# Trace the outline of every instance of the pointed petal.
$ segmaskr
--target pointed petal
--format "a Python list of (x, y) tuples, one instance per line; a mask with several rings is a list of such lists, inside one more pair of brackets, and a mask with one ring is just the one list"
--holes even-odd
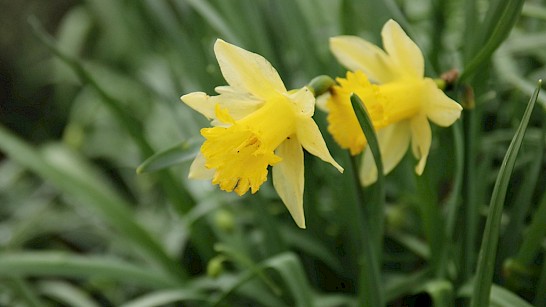
[(214, 50), (223, 75), (226, 81), (239, 92), (247, 92), (257, 97), (265, 100), (278, 92), (286, 93), (286, 89), (278, 73), (266, 59), (259, 55), (248, 51), (219, 39), (214, 44)]
[(390, 63), (390, 60), (387, 55), (383, 50), (371, 43), (359, 37), (353, 36), (339, 36), (330, 38), (330, 49), (340, 63), (350, 70), (353, 71), (361, 70), (372, 80), (379, 83), (386, 83), (396, 78), (397, 76), (393, 74), (393, 70)]
[(289, 99), (294, 102), (299, 116), (309, 117), (313, 116), (314, 112), (315, 104), (315, 98), (311, 91), (306, 87), (300, 89), (293, 93), (288, 94)]
[(263, 104), (263, 102), (247, 94), (234, 92), (225, 92), (216, 96), (209, 96), (202, 92), (194, 92), (180, 97), (183, 102), (209, 119), (216, 119), (216, 106), (219, 105), (222, 109), (227, 110), (230, 115), (234, 120), (238, 120), (259, 109)]
[(444, 127), (450, 126), (461, 116), (462, 106), (447, 96), (442, 90), (438, 89), (433, 80), (427, 78), (424, 82), (427, 82), (427, 93), (425, 110), (428, 118), (437, 125)]
[[(390, 173), (394, 168), (401, 161), (409, 147), (411, 136), (409, 124), (409, 121), (403, 121), (386, 127), (377, 132), (377, 136), (379, 144), (384, 170), (384, 174)], [(364, 151), (360, 171), (360, 178), (365, 187), (374, 183), (377, 179), (377, 168), (368, 145)]]
[(205, 179), (209, 180), (213, 178), (215, 171), (214, 169), (210, 169), (205, 167), (205, 162), (206, 162), (205, 158), (200, 151), (192, 163), (190, 167), (188, 178), (193, 179)]
[(418, 175), (422, 174), (425, 167), (431, 144), (432, 138), (431, 128), (426, 116), (423, 114), (419, 114), (410, 121), (411, 130), (412, 148), (413, 155), (419, 160), (415, 170)]
[(305, 228), (305, 221), (303, 203), (304, 177), (304, 168), (303, 151), (296, 137), (294, 136), (282, 143), (275, 152), (283, 160), (272, 167), (272, 172), (273, 184), (278, 194), (290, 213), (297, 225), (301, 228)]
[(324, 140), (318, 127), (312, 118), (307, 118), (299, 121), (297, 129), (297, 137), (302, 146), (310, 153), (331, 164), (339, 170), (337, 171), (343, 172), (343, 168), (336, 162), (330, 154)]
[(215, 118), (215, 104), (210, 101), (210, 97), (206, 93), (200, 92), (194, 92), (182, 96), (180, 100), (196, 111), (204, 115), (207, 119), (211, 119)]
[(424, 74), (424, 59), (421, 51), (417, 45), (411, 40), (397, 22), (391, 19), (384, 26), (381, 33), (385, 51), (387, 52), (392, 62), (396, 67), (397, 73), (407, 77), (416, 78), (423, 78)]

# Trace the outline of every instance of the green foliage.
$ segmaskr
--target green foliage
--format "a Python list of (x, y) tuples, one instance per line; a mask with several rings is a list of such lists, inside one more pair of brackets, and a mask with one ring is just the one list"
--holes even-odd
[[(20, 17), (30, 22), (25, 31), (13, 28), (11, 45), (19, 45), (18, 34), (33, 31), (22, 39), (26, 53), (13, 52), (8, 62), (22, 80), (6, 101), (9, 119), (0, 124), (0, 305), (5, 306), (337, 306), (470, 306), (536, 306), (546, 306), (546, 200), (545, 183), (546, 94), (535, 92), (527, 109), (525, 104), (546, 72), (546, 10), (541, 1), (501, 0), (460, 1), (288, 0), (138, 0), (130, 1), (82, 0), (50, 16), (57, 17), (54, 27), (44, 16), (46, 11)], [(314, 116), (334, 157), (347, 171), (340, 174), (314, 157), (305, 157), (305, 206), (307, 230), (298, 230), (268, 181), (254, 195), (236, 196), (206, 182), (187, 180), (190, 163), (199, 148), (199, 129), (208, 126), (208, 121), (179, 101), (180, 95), (199, 90), (214, 95), (214, 88), (225, 84), (211, 48), (218, 37), (264, 56), (273, 64), (289, 89), (309, 85), (320, 92), (326, 92), (333, 79), (345, 73), (328, 50), (328, 37), (349, 33), (380, 43), (380, 28), (389, 17), (395, 19), (424, 51), (428, 76), (437, 77), (454, 67), (463, 75), (447, 86), (446, 93), (466, 107), (461, 120), (448, 129), (433, 127), (433, 142), (424, 175), (413, 175), (414, 158), (410, 153), (390, 175), (379, 177), (377, 183), (363, 190), (355, 184), (350, 158), (328, 135), (324, 113), (317, 108)], [(60, 132), (45, 125), (38, 127), (24, 112), (30, 106), (8, 107), (19, 100), (18, 91), (35, 93), (32, 107), (54, 104), (55, 109), (40, 108), (40, 115), (64, 121)], [(373, 151), (375, 142), (364, 116), (360, 120)], [(539, 108), (529, 113), (535, 100)], [(310, 82), (318, 75), (330, 76)], [(34, 136), (27, 134), (42, 127)]]

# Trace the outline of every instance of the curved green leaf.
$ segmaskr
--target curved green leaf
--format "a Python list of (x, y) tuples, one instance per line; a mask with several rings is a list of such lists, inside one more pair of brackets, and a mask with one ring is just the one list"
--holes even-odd
[(492, 282), (494, 267), (502, 214), (508, 186), (513, 168), (527, 128), (531, 114), (539, 94), (542, 81), (539, 80), (536, 90), (531, 98), (524, 114), (521, 122), (514, 136), (503, 161), (495, 184), (491, 199), (478, 260), (476, 277), (474, 285), (474, 289), (471, 300), (471, 307), (477, 307), (488, 306)]
[(190, 141), (185, 141), (172, 147), (156, 153), (150, 157), (145, 160), (136, 170), (137, 174), (156, 171), (178, 164), (188, 161), (194, 158), (199, 150), (200, 144), (196, 141), (188, 140)]

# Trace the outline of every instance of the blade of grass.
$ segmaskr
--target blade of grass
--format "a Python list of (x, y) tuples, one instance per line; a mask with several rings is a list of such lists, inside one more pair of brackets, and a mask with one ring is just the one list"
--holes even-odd
[(542, 82), (542, 80), (539, 80), (536, 90), (531, 98), (524, 114), (521, 122), (514, 136), (503, 161), (494, 188), (491, 199), (477, 265), (477, 271), (471, 301), (471, 307), (480, 307), (489, 305), (493, 274), (502, 214), (505, 199), (508, 186), (512, 171), (528, 125), (530, 117), (538, 96)]
[[(542, 139), (539, 143), (536, 155), (526, 171), (526, 175), (522, 180), (521, 187), (517, 194), (514, 203), (518, 205), (512, 207), (510, 213), (510, 220), (506, 228), (510, 230), (505, 233), (501, 243), (501, 254), (500, 252), (501, 259), (505, 259), (514, 255), (514, 248), (519, 247), (520, 254), (523, 249), (521, 245), (522, 243), (526, 217), (533, 204), (533, 192), (537, 187), (537, 183), (540, 175), (544, 154), (544, 141), (546, 138), (546, 123), (542, 123)], [(542, 221), (540, 218), (540, 205), (539, 208), (533, 215), (533, 222), (530, 227), (524, 238), (529, 239), (535, 235), (531, 230), (535, 231), (546, 227), (546, 211), (544, 209)], [(524, 256), (527, 252), (531, 252), (529, 258), (533, 258), (536, 252), (540, 247), (541, 242), (539, 237), (535, 244), (536, 250), (529, 248), (533, 243), (525, 243), (527, 246), (520, 256)], [(542, 202), (542, 206), (546, 207), (546, 193)], [(545, 110), (541, 110), (544, 116), (546, 114)], [(539, 223), (540, 226), (537, 225), (533, 226), (533, 223)], [(519, 257), (520, 261), (527, 257)], [(526, 264), (530, 264), (530, 262), (522, 262)], [(537, 188), (541, 189), (542, 185)], [(545, 231), (542, 236), (546, 235)], [(534, 222), (535, 219), (539, 222)]]
[(47, 305), (43, 302), (42, 302), (35, 292), (26, 281), (19, 277), (15, 277), (10, 279), (10, 283), (14, 292), (18, 294), (20, 299), (25, 302), (25, 306), (34, 307), (44, 307)]
[(100, 305), (94, 301), (86, 291), (68, 282), (62, 281), (43, 281), (38, 284), (38, 288), (42, 295), (47, 296), (60, 303), (64, 303), (66, 306), (85, 307), (99, 307)]
[(178, 281), (160, 273), (156, 270), (152, 269), (145, 269), (140, 265), (135, 265), (115, 259), (111, 257), (93, 256), (81, 256), (72, 254), (57, 252), (16, 252), (0, 254), (0, 275), (6, 277), (10, 276), (17, 277), (59, 276), (81, 278), (86, 279), (100, 277), (116, 280), (129, 284), (140, 285), (152, 288), (171, 287), (181, 285)]
[[(491, 288), (490, 300), (490, 304), (483, 306), (500, 307), (533, 307), (533, 306), (515, 294), (504, 288), (500, 286), (493, 284)], [(462, 287), (459, 291), (458, 296), (463, 297), (470, 297), (472, 293), (472, 288), (474, 287), (474, 283), (469, 283)]]
[[(476, 108), (463, 109), (463, 118), (464, 154), (463, 158), (464, 162), (463, 167), (464, 179), (462, 185), (462, 195), (463, 205), (461, 215), (461, 219), (465, 224), (462, 234), (462, 241), (460, 263), (461, 270), (460, 281), (464, 282), (473, 274), (476, 255), (476, 250), (477, 230), (479, 218), (478, 208), (479, 204), (477, 197), (478, 185), (476, 181), (477, 163), (477, 148), (480, 137), (479, 123), (480, 111)], [(469, 103), (474, 104), (474, 100)]]
[[(384, 291), (382, 285), (380, 271), (381, 263), (382, 243), (384, 228), (384, 207), (385, 197), (384, 174), (378, 140), (375, 134), (375, 130), (368, 115), (364, 105), (358, 96), (354, 94), (351, 97), (351, 103), (361, 127), (364, 133), (373, 156), (378, 172), (376, 186), (376, 191), (377, 199), (372, 203), (366, 204), (365, 208), (368, 208), (368, 213), (361, 221), (361, 232), (362, 240), (361, 245), (362, 253), (360, 273), (359, 302), (362, 306), (385, 306)], [(363, 193), (356, 161), (352, 156), (352, 164), (353, 171), (357, 185), (358, 203), (358, 211), (362, 210), (363, 202)]]
[(482, 29), (480, 33), (476, 35), (479, 41), (475, 41), (469, 46), (478, 46), (481, 48), (475, 52), (473, 50), (474, 55), (465, 63), (463, 72), (459, 80), (462, 82), (472, 75), (480, 66), (488, 62), (494, 52), (507, 37), (518, 18), (521, 12), (523, 6), (524, 0), (498, 0), (494, 2), (491, 0), (489, 9), (486, 14), (484, 21), (478, 29)]
[(239, 46), (241, 42), (238, 37), (227, 22), (224, 19), (208, 1), (202, 0), (186, 0), (186, 2), (202, 16), (208, 23), (208, 24), (228, 41)]
[(295, 306), (300, 307), (313, 307), (313, 295), (311, 291), (311, 287), (305, 274), (305, 271), (299, 259), (292, 253), (283, 253), (267, 260), (264, 264), (267, 267), (273, 269), (278, 272), (285, 284), (291, 292), (292, 296), (295, 301)]
[(203, 293), (186, 289), (175, 289), (173, 290), (162, 290), (146, 294), (135, 299), (120, 305), (120, 307), (147, 307), (162, 306), (178, 302), (192, 301), (196, 301), (207, 302), (209, 297)]
[(420, 286), (424, 283), (430, 278), (431, 272), (430, 268), (426, 268), (422, 270), (414, 273), (400, 276), (394, 276), (386, 279), (385, 286), (385, 297), (387, 302), (391, 301), (404, 295), (404, 294), (415, 293)]
[[(142, 125), (135, 119), (126, 112), (122, 104), (108, 94), (104, 90), (93, 77), (81, 64), (78, 60), (61, 51), (57, 46), (53, 38), (48, 34), (35, 17), (30, 17), (29, 21), (37, 38), (57, 57), (74, 71), (83, 84), (88, 84), (98, 93), (105, 105), (127, 131), (141, 150), (142, 154), (146, 156), (150, 156), (155, 152), (144, 136)], [(194, 205), (194, 201), (191, 195), (181, 185), (177, 183), (169, 172), (162, 170), (159, 174), (159, 178), (164, 188), (166, 193), (170, 198), (176, 209), (181, 215), (186, 212)]]
[(537, 209), (532, 216), (532, 221), (525, 234), (520, 248), (515, 258), (520, 263), (526, 266), (531, 265), (535, 257), (542, 247), (544, 238), (546, 237), (546, 193), (544, 193), (541, 201)]
[(425, 235), (429, 245), (430, 255), (429, 260), (433, 269), (435, 272), (436, 277), (441, 278), (445, 276), (446, 266), (442, 266), (442, 257), (444, 254), (443, 250), (445, 249), (444, 241), (445, 235), (444, 221), (439, 208), (436, 196), (432, 190), (431, 185), (426, 175), (418, 176), (417, 177), (417, 190), (420, 196), (418, 202), (418, 206)]
[(442, 279), (434, 279), (426, 282), (421, 288), (427, 293), (428, 293), (432, 300), (434, 307), (449, 307), (454, 306), (454, 290), (453, 285), (450, 281)]
[(546, 254), (543, 254), (543, 261), (542, 268), (536, 289), (534, 301), (535, 307), (545, 307), (546, 305)]
[(171, 166), (185, 162), (190, 160), (194, 158), (199, 150), (200, 143), (191, 140), (189, 141), (185, 141), (172, 147), (166, 149), (158, 152), (153, 155), (145, 160), (136, 170), (138, 174), (147, 172), (151, 172), (167, 168)]
[[(68, 170), (66, 165), (53, 164), (33, 148), (0, 126), (0, 148), (12, 159), (28, 168), (39, 175), (45, 180), (50, 182), (58, 188), (100, 214), (103, 219), (118, 230), (153, 261), (160, 265), (167, 273), (174, 274), (178, 278), (182, 278), (186, 275), (179, 265), (168, 256), (163, 248), (146, 229), (137, 223), (127, 203), (98, 179), (93, 177), (85, 168), (80, 168), (78, 172), (73, 169)], [(80, 160), (76, 165), (81, 165), (84, 160)], [(78, 175), (89, 173), (85, 176)]]

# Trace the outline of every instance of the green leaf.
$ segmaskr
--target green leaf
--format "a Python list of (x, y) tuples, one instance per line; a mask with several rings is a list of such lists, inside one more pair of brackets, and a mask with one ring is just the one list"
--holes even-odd
[[(500, 307), (533, 307), (533, 306), (515, 294), (504, 288), (498, 285), (492, 284), (491, 289), (489, 304), (481, 306)], [(475, 283), (469, 283), (462, 287), (459, 291), (458, 296), (463, 297), (470, 297), (472, 294), (472, 289), (476, 287), (474, 287)]]
[(119, 307), (148, 307), (163, 306), (174, 303), (178, 302), (193, 301), (200, 301), (204, 302), (208, 301), (208, 296), (198, 291), (188, 289), (184, 289), (180, 289), (168, 290), (162, 290), (155, 292), (150, 293), (139, 297), (129, 302), (124, 303)]
[(73, 277), (86, 279), (99, 277), (117, 280), (125, 283), (144, 286), (152, 288), (165, 287), (171, 287), (179, 285), (178, 281), (167, 276), (154, 269), (145, 269), (140, 265), (135, 265), (115, 259), (111, 257), (93, 256), (81, 256), (58, 252), (18, 252), (9, 253), (5, 252), (0, 255), (0, 276), (23, 277), (54, 276)]
[(460, 78), (461, 81), (465, 80), (481, 66), (489, 60), (494, 52), (508, 36), (511, 30), (515, 24), (521, 12), (523, 6), (524, 0), (499, 0), (495, 1), (491, 1), (483, 23), (477, 28), (482, 30), (476, 36), (478, 39), (468, 46), (473, 46), (480, 47), (469, 60), (465, 63), (463, 72)]
[(84, 289), (81, 289), (71, 283), (63, 281), (55, 281), (51, 280), (49, 281), (43, 281), (38, 284), (38, 288), (42, 295), (47, 296), (57, 302), (62, 303), (67, 306), (82, 307), (99, 307), (100, 305), (92, 300), (92, 299), (88, 293), (86, 293)]
[(536, 90), (531, 98), (524, 114), (521, 122), (514, 136), (503, 161), (495, 184), (491, 199), (477, 265), (477, 270), (471, 302), (471, 307), (479, 307), (488, 306), (492, 282), (497, 247), (504, 202), (511, 174), (529, 122), (530, 117), (538, 96), (542, 82), (543, 81), (539, 80)]
[(89, 208), (95, 211), (106, 221), (114, 227), (153, 261), (163, 267), (164, 271), (182, 278), (185, 274), (178, 264), (167, 255), (164, 249), (154, 237), (136, 221), (130, 209), (130, 205), (110, 188), (108, 184), (97, 175), (93, 168), (75, 154), (68, 151), (61, 147), (51, 147), (43, 154), (16, 137), (0, 125), (0, 147), (10, 158), (26, 167), (54, 185), (60, 190), (74, 197)]
[(164, 150), (156, 153), (150, 157), (145, 160), (136, 170), (138, 174), (160, 170), (178, 164), (188, 161), (194, 158), (199, 150), (200, 145), (197, 141), (193, 141), (189, 140), (191, 141), (186, 141)]
[(425, 283), (422, 287), (423, 291), (429, 294), (433, 302), (433, 306), (438, 307), (448, 307), (454, 305), (454, 291), (453, 284), (446, 280), (441, 279), (439, 280), (431, 280)]
[[(380, 273), (382, 244), (384, 228), (384, 207), (385, 197), (384, 174), (379, 145), (372, 122), (368, 115), (364, 104), (356, 94), (351, 95), (351, 104), (360, 125), (363, 131), (373, 156), (378, 172), (376, 187), (376, 197), (375, 202), (366, 204), (368, 211), (366, 215), (366, 225), (363, 226), (362, 258), (361, 263), (360, 289), (359, 293), (360, 299), (359, 303), (365, 306), (383, 306), (384, 302), (382, 285)], [(355, 179), (359, 184), (359, 206), (363, 206), (362, 186), (358, 177), (358, 171), (355, 163), (352, 163), (353, 170), (356, 174)]]
[(225, 38), (228, 42), (235, 44), (240, 44), (240, 41), (235, 33), (231, 28), (231, 27), (224, 19), (208, 1), (200, 0), (186, 0), (187, 3), (201, 15), (207, 21), (210, 26)]
[(284, 253), (268, 259), (264, 263), (265, 267), (273, 269), (278, 272), (285, 284), (287, 286), (295, 300), (295, 306), (302, 307), (306, 306), (310, 307), (314, 306), (313, 301), (313, 296), (311, 292), (311, 287), (306, 277), (304, 268), (298, 258), (293, 253)]

